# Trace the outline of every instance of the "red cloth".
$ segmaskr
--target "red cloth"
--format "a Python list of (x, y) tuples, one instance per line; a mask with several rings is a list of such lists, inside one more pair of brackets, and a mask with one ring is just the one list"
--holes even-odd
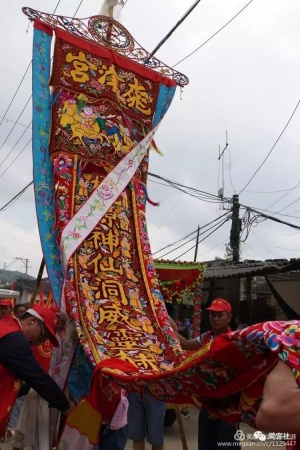
[(48, 374), (49, 370), (53, 346), (49, 340), (47, 340), (41, 344), (37, 346), (33, 346), (32, 348), (32, 352), (33, 352), (35, 358), (39, 364), (45, 371)]
[[(16, 400), (19, 389), (21, 384), (19, 380), (10, 371), (0, 364), (0, 438), (4, 436), (9, 418), (10, 413), (13, 406)], [(18, 331), (23, 331), (17, 319), (12, 316), (6, 316), (1, 319), (0, 338), (1, 338), (10, 333)]]

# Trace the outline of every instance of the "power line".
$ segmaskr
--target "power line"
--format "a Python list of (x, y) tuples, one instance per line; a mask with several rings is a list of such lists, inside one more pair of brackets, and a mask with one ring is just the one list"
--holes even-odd
[(61, 1), (62, 0), (58, 0), (58, 2), (55, 8), (53, 14), (52, 12), (52, 16), (53, 16), (58, 8), (59, 5)]
[[(255, 194), (269, 194), (285, 192), (289, 192), (294, 189), (300, 188), (300, 185), (298, 188), (298, 186), (300, 183), (299, 181), (293, 188), (281, 189), (282, 190), (265, 191), (253, 191), (245, 190), (245, 192)], [(268, 205), (267, 209), (272, 206), (273, 206), (273, 204), (269, 206)], [(278, 202), (276, 200), (276, 202), (274, 204)]]
[(191, 56), (195, 53), (201, 48), (226, 27), (240, 14), (251, 4), (253, 0), (249, 0), (251, 1), (248, 3), (234, 16), (223, 26), (209, 38), (192, 52), (178, 62), (174, 65), (171, 67), (173, 68), (180, 64), (185, 60)]
[(153, 256), (154, 255), (170, 247), (175, 245), (180, 242), (181, 242), (191, 236), (196, 234), (197, 232), (197, 230), (196, 230), (191, 233), (190, 233), (184, 237), (170, 244), (169, 244), (166, 246), (154, 252), (153, 251)]
[[(9, 104), (4, 114), (2, 117), (0, 124), (1, 125), (3, 121), (6, 117), (6, 115), (10, 108), (22, 84), (29, 69), (32, 64), (32, 58), (19, 84), (14, 94), (12, 99)], [(32, 97), (32, 94), (31, 94), (25, 105), (22, 110), (15, 122), (11, 120), (10, 121), (14, 122), (14, 125), (5, 139), (0, 148), (0, 150), (1, 150), (7, 141), (9, 137), (18, 123), (18, 121), (22, 115), (30, 101)], [(54, 10), (52, 14), (52, 16), (54, 15), (61, 1), (62, 0), (58, 0), (58, 1)], [(76, 13), (81, 5), (83, 1), (84, 0), (81, 0), (80, 4), (75, 13), (73, 17), (74, 18)], [(29, 128), (32, 122), (26, 127)], [(4, 171), (3, 173), (0, 177), (5, 173)], [(1, 162), (3, 163), (5, 160)]]
[(154, 56), (154, 55), (162, 46), (169, 38), (173, 33), (184, 21), (199, 3), (202, 0), (196, 0), (194, 3), (187, 11), (183, 16), (167, 34), (158, 44), (155, 48), (151, 53), (147, 59), (149, 59), (148, 60)]
[(198, 254), (198, 256), (201, 256), (211, 251), (211, 250), (215, 250), (214, 249), (219, 247), (221, 245), (225, 243), (228, 239), (227, 238), (225, 239), (215, 246), (206, 251), (202, 253)]
[(266, 252), (270, 252), (273, 255), (278, 258), (281, 258), (281, 256), (274, 252), (272, 250), (269, 246), (268, 248), (266, 243), (265, 243), (260, 239), (258, 237), (256, 233), (254, 233), (254, 236), (257, 241), (268, 251)]
[(6, 114), (7, 114), (16, 96), (23, 82), (30, 67), (32, 63), (32, 60), (31, 60), (20, 82), (9, 104), (4, 114), (1, 119), (0, 126), (5, 118), (6, 118)]
[[(194, 240), (195, 238), (193, 237), (186, 242), (171, 250), (164, 254), (160, 256), (160, 258), (164, 258), (167, 255), (175, 251)], [(206, 233), (213, 228), (218, 226), (218, 224), (215, 224), (206, 230), (202, 231), (199, 235), (200, 236)], [(191, 250), (191, 249), (195, 248), (196, 244), (188, 250), (187, 251), (187, 252)], [(225, 219), (225, 223), (228, 220), (229, 214), (230, 213), (227, 213), (228, 217)], [(214, 222), (219, 220), (220, 219), (219, 217), (212, 222)], [(205, 228), (208, 224), (207, 224), (202, 227), (201, 228), (201, 229)], [(198, 244), (203, 241), (202, 240), (201, 240), (197, 242), (199, 243)], [(210, 235), (209, 233), (208, 237)], [(185, 254), (186, 252), (185, 253), (182, 254)]]
[(243, 243), (245, 250), (247, 246), (251, 251), (257, 255), (263, 260), (264, 258), (258, 253), (250, 247), (248, 243), (246, 244), (245, 242)]
[(281, 220), (280, 219), (273, 216), (268, 215), (258, 211), (254, 209), (241, 204), (240, 206), (245, 208), (246, 209), (255, 213), (259, 216), (264, 217), (275, 222), (283, 224), (291, 227), (300, 230), (300, 226)]
[(9, 169), (22, 153), (30, 143), (32, 140), (32, 138), (30, 138), (30, 139), (21, 150), (11, 163), (0, 175), (0, 179)]
[[(16, 120), (16, 121), (9, 133), (2, 144), (0, 148), (0, 150), (1, 150), (7, 141), (9, 137), (13, 131), (16, 126), (18, 121), (22, 115), (29, 103), (32, 97), (32, 94), (27, 101), (21, 112)], [(31, 124), (33, 122), (29, 122), (31, 123), (26, 127), (28, 128)]]
[[(296, 185), (291, 188), (287, 190), (287, 192), (274, 202), (270, 205), (267, 208), (267, 209), (273, 206), (281, 200), (292, 191), (295, 189), (299, 188), (300, 180)], [(279, 212), (282, 211), (281, 209)]]
[(298, 249), (293, 248), (293, 249), (282, 247), (275, 245), (270, 241), (263, 236), (259, 233), (257, 231), (253, 233), (259, 236), (271, 246), (274, 248), (283, 250), (288, 251), (293, 251), (291, 252), (297, 251), (295, 252), (300, 252), (300, 248)]
[(18, 140), (0, 164), (0, 168), (2, 166), (9, 156), (13, 151), (22, 138), (23, 137), (30, 126), (32, 122), (33, 121), (31, 121), (21, 135)]
[[(227, 218), (213, 230), (206, 236), (202, 239), (198, 241), (198, 245), (210, 236), (221, 227), (227, 222), (229, 217)], [(175, 258), (174, 257), (174, 262), (175, 261), (180, 258), (194, 248), (195, 248), (196, 244), (189, 249), (180, 255)]]
[(246, 184), (242, 189), (239, 194), (241, 194), (250, 183), (267, 160), (283, 134), (291, 121), (300, 103), (300, 100), (299, 100), (292, 114), (289, 119), (284, 128), (277, 139), (269, 152), (263, 161), (258, 168), (254, 173)]
[[(3, 117), (1, 118), (0, 127), (7, 114), (20, 88), (26, 76), (28, 71), (30, 68), (32, 63), (32, 59), (31, 59), (20, 82), (5, 112)], [(61, 1), (62, 0), (59, 0), (56, 6), (52, 15), (54, 15)]]
[[(164, 250), (170, 247), (175, 245), (180, 242), (195, 234), (199, 230), (196, 230), (194, 231), (183, 238), (168, 245), (154, 252), (153, 255), (159, 253)], [(204, 225), (203, 225), (199, 228), (202, 230), (213, 223), (218, 221), (229, 214), (229, 212), (226, 212), (226, 213), (209, 222)], [(194, 236), (193, 238), (184, 244), (182, 245), (184, 245), (194, 239)], [(176, 250), (181, 247), (179, 245), (179, 247), (174, 250)], [(206, 232), (201, 233), (202, 234)], [(164, 254), (163, 256), (165, 256)]]
[[(23, 124), (19, 122), (17, 122), (11, 119), (9, 119), (5, 117), (5, 121), (7, 122), (11, 122), (16, 124), (20, 126), (28, 128), (28, 125)], [(4, 119), (4, 116), (0, 116), (0, 118)]]
[(256, 207), (242, 205), (240, 206), (244, 206), (246, 208), (253, 208), (258, 210), (263, 213), (269, 213), (275, 215), (279, 215), (285, 217), (295, 218), (300, 219), (300, 217), (298, 216), (294, 216), (290, 214), (283, 214), (279, 212), (269, 211), (269, 210)]
[(73, 20), (76, 15), (82, 4), (84, 0), (81, 0), (73, 16)]
[(0, 208), (0, 212), (4, 211), (12, 202), (18, 200), (26, 191), (33, 183), (33, 181), (32, 181), (26, 186), (17, 194), (8, 202), (3, 206)]
[(149, 172), (148, 175), (161, 180), (168, 184), (172, 187), (188, 194), (192, 196), (203, 200), (212, 203), (219, 203), (220, 200), (218, 196), (190, 187), (184, 185), (177, 182), (172, 181), (158, 175)]

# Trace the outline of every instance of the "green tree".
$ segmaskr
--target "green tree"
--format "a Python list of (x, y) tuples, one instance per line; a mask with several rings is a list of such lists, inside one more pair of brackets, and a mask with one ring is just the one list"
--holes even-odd
[(224, 260), (228, 261), (232, 261), (233, 259), (233, 253), (232, 248), (231, 248), (229, 243), (228, 242), (225, 246), (225, 249)]

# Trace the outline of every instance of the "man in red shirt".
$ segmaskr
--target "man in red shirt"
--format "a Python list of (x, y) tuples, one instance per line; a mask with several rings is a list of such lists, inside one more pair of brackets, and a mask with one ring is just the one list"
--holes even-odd
[(37, 345), (49, 339), (54, 346), (58, 348), (58, 342), (55, 332), (57, 320), (57, 316), (52, 310), (42, 306), (36, 306), (28, 310), (20, 320), (11, 315), (7, 315), (1, 319), (0, 332), (0, 438), (4, 436), (9, 418), (10, 412), (16, 400), (21, 384), (21, 380), (24, 381), (49, 403), (49, 407), (52, 407), (62, 411), (69, 411), (70, 404), (62, 391), (54, 381), (41, 367), (37, 362), (32, 352), (31, 346)]
[[(222, 420), (214, 418), (205, 408), (201, 408), (199, 415), (198, 426), (198, 450), (218, 450), (221, 444), (223, 449), (232, 450), (241, 449), (235, 436), (237, 430), (236, 426)], [(188, 340), (178, 334), (177, 335), (183, 349), (186, 350), (196, 350), (212, 341), (216, 337), (222, 334), (230, 332), (229, 323), (232, 317), (231, 311), (231, 305), (225, 300), (221, 298), (217, 298), (212, 303), (210, 307), (205, 309), (209, 311), (209, 319), (212, 330), (204, 333), (194, 339)]]

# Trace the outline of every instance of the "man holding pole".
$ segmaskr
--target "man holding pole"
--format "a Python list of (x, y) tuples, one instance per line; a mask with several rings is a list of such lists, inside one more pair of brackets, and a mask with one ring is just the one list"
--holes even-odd
[(55, 408), (61, 411), (69, 412), (70, 405), (65, 395), (53, 380), (41, 367), (37, 362), (31, 350), (31, 346), (38, 345), (49, 339), (54, 346), (58, 348), (58, 341), (55, 334), (57, 317), (52, 310), (42, 306), (34, 306), (28, 310), (20, 320), (10, 315), (5, 316), (1, 321), (0, 334), (0, 437), (4, 437), (11, 410), (16, 400), (21, 384), (20, 380), (24, 381), (49, 403), (49, 407)]
[[(237, 430), (236, 426), (220, 419), (214, 418), (206, 409), (202, 407), (199, 414), (198, 427), (198, 450), (218, 450), (221, 442), (222, 448), (229, 450), (234, 449), (241, 449), (235, 436)], [(229, 323), (231, 319), (231, 306), (225, 299), (216, 298), (208, 309), (210, 313), (209, 318), (212, 330), (202, 334), (194, 339), (188, 340), (178, 334), (177, 335), (183, 349), (186, 350), (196, 350), (212, 341), (216, 337), (220, 335), (231, 331), (229, 327)]]

